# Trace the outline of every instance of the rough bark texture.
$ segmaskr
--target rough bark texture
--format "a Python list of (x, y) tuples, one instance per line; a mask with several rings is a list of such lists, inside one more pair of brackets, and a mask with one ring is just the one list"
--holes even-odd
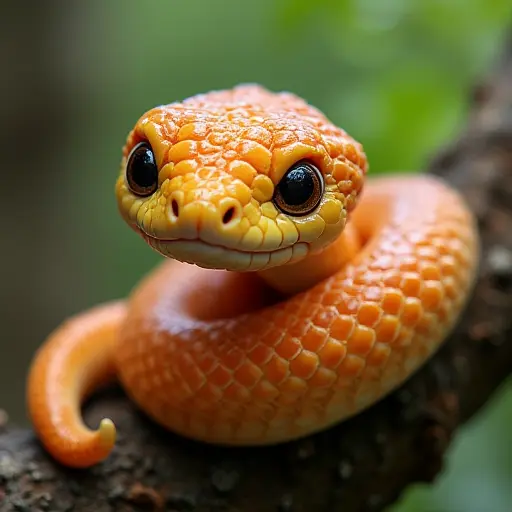
[(0, 510), (102, 511), (155, 510), (184, 511), (377, 511), (396, 500), (406, 486), (414, 482), (431, 482), (442, 469), (446, 451), (457, 429), (480, 408), (512, 370), (512, 166), (512, 40), (495, 73), (475, 90), (472, 111), (465, 134), (432, 162), (430, 171), (441, 176), (463, 191), (479, 219), (483, 240), (480, 274), (473, 298), (459, 326), (441, 350), (419, 373), (392, 395), (356, 418), (329, 430), (301, 441), (270, 448), (244, 449), (225, 449), (194, 443), (164, 431), (153, 424), (134, 408), (119, 390), (113, 390), (94, 400), (86, 410), (86, 418), (94, 426), (105, 414), (114, 419), (121, 435), (114, 453), (106, 463), (87, 471), (71, 471), (58, 466), (44, 453), (30, 431), (4, 428), (0, 436)]

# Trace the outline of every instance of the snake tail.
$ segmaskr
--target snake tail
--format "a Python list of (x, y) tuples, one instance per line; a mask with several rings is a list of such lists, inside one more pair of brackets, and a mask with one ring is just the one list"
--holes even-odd
[(116, 429), (112, 421), (106, 418), (101, 421), (97, 430), (91, 430), (84, 422), (81, 416), (81, 404), (93, 391), (115, 379), (115, 367), (113, 355), (119, 327), (125, 316), (125, 305), (121, 302), (114, 302), (99, 306), (72, 318), (55, 330), (37, 354), (32, 365), (27, 391), (29, 411), (33, 425), (43, 445), (58, 461), (70, 467), (83, 468), (91, 466), (105, 459), (110, 453), (115, 443)]

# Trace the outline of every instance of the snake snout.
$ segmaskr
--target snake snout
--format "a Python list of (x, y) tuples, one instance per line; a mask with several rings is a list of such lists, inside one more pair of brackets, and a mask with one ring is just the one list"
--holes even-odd
[(181, 191), (177, 191), (168, 199), (167, 214), (169, 225), (169, 234), (167, 238), (177, 240), (181, 239), (201, 241), (215, 245), (219, 245), (231, 248), (236, 248), (242, 235), (240, 223), (243, 217), (243, 208), (239, 201), (232, 197), (224, 197), (217, 201), (208, 200), (208, 198), (201, 197), (186, 201), (185, 195)]
[[(213, 208), (213, 215), (218, 216), (220, 220), (220, 224), (224, 226), (232, 226), (238, 223), (242, 216), (242, 210), (239, 202), (231, 198), (225, 198), (218, 206)], [(169, 217), (172, 223), (180, 223), (180, 218), (183, 214), (183, 206), (176, 197), (173, 197), (170, 202), (169, 211)], [(188, 205), (188, 210), (195, 210), (198, 215), (197, 222), (200, 223), (202, 216), (209, 214), (208, 211), (212, 209), (208, 203), (209, 202), (198, 200), (195, 205)], [(218, 209), (218, 213), (214, 211)]]

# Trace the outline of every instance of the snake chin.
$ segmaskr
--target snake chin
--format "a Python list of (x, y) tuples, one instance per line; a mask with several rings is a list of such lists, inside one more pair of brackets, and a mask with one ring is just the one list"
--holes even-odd
[(155, 250), (163, 256), (182, 262), (192, 264), (207, 269), (215, 269), (242, 272), (249, 272), (260, 271), (302, 260), (309, 252), (309, 247), (307, 243), (297, 243), (292, 246), (271, 251), (245, 251), (212, 244), (199, 240), (170, 240), (160, 239), (141, 233), (146, 242)]

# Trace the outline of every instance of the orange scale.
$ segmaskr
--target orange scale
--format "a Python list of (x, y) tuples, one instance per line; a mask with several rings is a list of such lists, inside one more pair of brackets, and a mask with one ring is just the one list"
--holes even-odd
[[(195, 398), (202, 400), (206, 403), (210, 404), (218, 402), (222, 399), (223, 393), (220, 389), (208, 381), (205, 386), (204, 386), (195, 393)], [(186, 396), (185, 394), (181, 396)]]
[(272, 357), (274, 353), (274, 350), (265, 344), (261, 343), (257, 343), (254, 347), (248, 354), (248, 358), (257, 366), (262, 366), (268, 362)]
[(328, 332), (324, 329), (319, 328), (315, 326), (310, 326), (306, 333), (304, 335), (301, 340), (302, 346), (305, 349), (314, 352), (318, 352), (320, 348), (324, 345), (328, 337)]
[(306, 380), (312, 377), (319, 365), (319, 358), (315, 353), (303, 350), (302, 352), (289, 363), (290, 369), (295, 376)]
[(431, 245), (430, 241), (425, 241), (425, 245), (421, 245), (417, 247), (416, 252), (417, 256), (422, 259), (426, 260), (430, 262), (436, 262), (439, 258), (439, 252), (436, 247)]
[(434, 311), (438, 309), (444, 297), (444, 292), (443, 287), (441, 283), (437, 281), (428, 281), (424, 283), (423, 289), (420, 295), (420, 299), (425, 310), (428, 311)]
[(272, 321), (272, 316), (268, 314), (262, 313), (259, 317), (254, 319), (254, 324), (251, 320), (250, 324), (254, 330), (258, 332), (260, 336), (267, 336), (275, 330), (275, 327)]
[(398, 271), (393, 270), (391, 271), (386, 271), (383, 276), (383, 281), (385, 285), (386, 286), (392, 288), (399, 288), (402, 278), (402, 273)]
[(229, 161), (237, 160), (239, 157), (238, 153), (237, 152), (233, 150), (228, 148), (226, 144), (225, 146), (225, 150), (222, 154), (223, 158)]
[(274, 143), (275, 147), (279, 148), (281, 147), (290, 145), (294, 143), (298, 142), (298, 138), (294, 132), (290, 130), (280, 130), (282, 131), (275, 132), (273, 136)]
[(323, 367), (330, 369), (334, 369), (338, 367), (346, 356), (347, 352), (346, 345), (332, 339), (329, 339), (318, 353), (318, 356)]
[(457, 284), (453, 278), (446, 278), (443, 282), (445, 295), (449, 298), (453, 300), (457, 299), (458, 296), (460, 292), (458, 288)]
[(276, 354), (285, 359), (290, 360), (295, 357), (300, 353), (302, 349), (302, 345), (297, 339), (286, 336), (275, 348)]
[(181, 368), (181, 374), (183, 378), (191, 390), (194, 391), (198, 389), (205, 384), (206, 378), (204, 375), (196, 365), (191, 365), (186, 368)]
[[(353, 282), (355, 286), (348, 288), (353, 290), (357, 289), (358, 291), (362, 288), (366, 288), (370, 284), (376, 281), (379, 275), (381, 275), (380, 272), (373, 272), (368, 269), (360, 269), (361, 271), (354, 277)], [(348, 290), (343, 290), (346, 292)]]
[(423, 279), (428, 281), (430, 280), (435, 281), (439, 281), (441, 278), (441, 273), (439, 268), (433, 263), (428, 262), (422, 264), (421, 267), (420, 274)]
[(198, 152), (202, 155), (210, 154), (218, 151), (219, 148), (206, 140), (202, 140), (197, 143), (197, 148)]
[(346, 315), (339, 315), (333, 322), (329, 330), (329, 335), (333, 338), (337, 340), (344, 341), (348, 339), (354, 329), (355, 323), (354, 319), (350, 316)]
[(349, 165), (344, 162), (337, 161), (334, 165), (333, 168), (333, 176), (336, 181), (339, 182), (346, 180), (348, 180), (351, 174), (351, 169)]
[(349, 339), (347, 343), (347, 347), (350, 354), (355, 354), (364, 356), (368, 354), (373, 347), (375, 343), (376, 336), (374, 330), (370, 328), (363, 325), (357, 325), (354, 331)]
[(334, 321), (339, 315), (338, 310), (332, 307), (328, 307), (327, 308), (323, 308), (312, 318), (312, 322), (318, 327), (325, 328), (329, 328)]
[(220, 388), (226, 387), (232, 380), (233, 377), (231, 372), (225, 368), (221, 365), (218, 365), (208, 376), (208, 382)]
[(246, 355), (243, 351), (236, 347), (227, 350), (227, 352), (223, 355), (222, 360), (223, 365), (225, 365), (228, 369), (233, 370), (237, 369), (242, 363), (246, 359)]
[(309, 327), (307, 322), (305, 322), (301, 319), (297, 319), (297, 320), (292, 326), (288, 328), (287, 332), (288, 336), (297, 338), (301, 339), (304, 335)]
[(250, 388), (254, 386), (262, 378), (263, 374), (260, 368), (255, 365), (249, 361), (245, 361), (234, 373), (234, 378), (241, 384), (245, 386)]
[(404, 273), (400, 284), (400, 288), (407, 297), (418, 297), (421, 291), (422, 282), (419, 275), (413, 271)]
[(416, 272), (418, 268), (418, 261), (417, 257), (413, 256), (405, 256), (401, 259), (400, 264), (400, 270), (404, 272)]
[(404, 302), (404, 298), (402, 292), (398, 290), (389, 289), (385, 291), (384, 296), (382, 300), (381, 305), (385, 313), (392, 315), (398, 315), (401, 311), (403, 307)]
[(280, 394), (278, 389), (272, 384), (268, 381), (262, 380), (257, 383), (251, 391), (251, 396), (256, 399), (265, 402), (272, 402), (278, 398)]
[(259, 173), (267, 173), (270, 168), (272, 156), (271, 152), (261, 144), (254, 141), (244, 141), (237, 145), (236, 150), (239, 155), (241, 160), (245, 161), (253, 166)]
[(339, 292), (335, 291), (329, 291), (325, 293), (324, 293), (322, 297), (321, 301), (323, 305), (328, 306), (335, 305), (339, 303), (341, 299)]
[(396, 317), (391, 315), (386, 315), (381, 318), (379, 324), (375, 327), (376, 338), (378, 342), (385, 343), (392, 343), (396, 338), (401, 328), (400, 320)]
[(444, 238), (435, 238), (433, 239), (432, 240), (432, 245), (436, 248), (438, 252), (442, 257), (445, 256), (451, 256), (451, 250), (448, 246), (447, 244), (447, 240)]
[(423, 313), (423, 309), (422, 304), (420, 300), (416, 298), (411, 297), (406, 299), (404, 307), (400, 317), (402, 324), (407, 327), (412, 327), (416, 325), (422, 317)]
[[(309, 386), (313, 389), (324, 388), (329, 388), (333, 386), (337, 379), (337, 376), (335, 372), (329, 369), (322, 367), (320, 367), (308, 381)], [(312, 392), (310, 390), (310, 395)]]
[(415, 327), (417, 333), (427, 337), (435, 326), (437, 320), (435, 315), (427, 312), (422, 317)]
[(280, 391), (284, 394), (293, 395), (299, 397), (307, 392), (308, 386), (306, 381), (296, 376), (289, 375), (281, 384), (280, 387)]
[(170, 149), (168, 153), (168, 157), (171, 162), (177, 163), (184, 160), (194, 159), (198, 153), (197, 142), (192, 140), (184, 140), (173, 145)]
[(366, 288), (363, 292), (363, 296), (364, 300), (368, 301), (379, 302), (382, 300), (383, 296), (383, 289), (378, 286), (371, 286)]
[(259, 143), (268, 148), (270, 147), (272, 140), (272, 135), (268, 130), (263, 127), (259, 126), (252, 126), (242, 130), (240, 137), (244, 139), (251, 140)]
[(382, 343), (376, 343), (375, 345), (366, 358), (366, 364), (370, 366), (375, 366), (379, 367), (384, 365), (389, 357), (391, 353), (391, 349), (389, 345)]
[(412, 334), (411, 330), (405, 327), (403, 327), (399, 332), (397, 336), (391, 345), (392, 346), (401, 347), (405, 347), (410, 345), (412, 340)]
[(337, 310), (339, 314), (344, 315), (353, 315), (358, 311), (360, 303), (358, 299), (353, 298), (345, 298), (340, 301), (337, 305)]
[(268, 347), (274, 347), (281, 341), (285, 334), (283, 330), (279, 329), (275, 327), (266, 334), (267, 335), (262, 336), (260, 341)]
[(358, 376), (363, 370), (365, 366), (365, 360), (361, 357), (357, 355), (353, 354), (348, 354), (341, 363), (338, 368), (338, 375), (342, 376), (346, 378), (354, 378)]
[(373, 327), (380, 319), (382, 315), (382, 309), (375, 303), (368, 302), (362, 304), (358, 312), (357, 317), (358, 321), (363, 325), (369, 327)]
[(227, 143), (229, 142), (230, 138), (228, 133), (221, 131), (213, 131), (208, 134), (206, 138), (210, 143), (211, 144), (215, 146), (223, 146)]

